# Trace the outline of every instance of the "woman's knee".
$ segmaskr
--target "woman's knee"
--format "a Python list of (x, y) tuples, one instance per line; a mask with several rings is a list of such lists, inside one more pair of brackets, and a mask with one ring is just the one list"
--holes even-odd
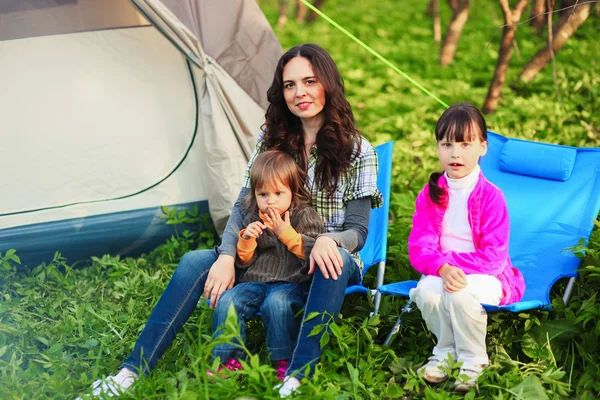
[(349, 251), (341, 247), (338, 247), (338, 250), (341, 256), (343, 264), (342, 266), (343, 272), (347, 271), (348, 270), (356, 268), (356, 262), (352, 256)]
[[(352, 255), (345, 249), (341, 247), (337, 247), (341, 257), (342, 263), (341, 270), (342, 268), (342, 276), (347, 277), (349, 280), (358, 268), (358, 265)], [(317, 265), (315, 268), (315, 273), (320, 276), (322, 273), (319, 267)]]

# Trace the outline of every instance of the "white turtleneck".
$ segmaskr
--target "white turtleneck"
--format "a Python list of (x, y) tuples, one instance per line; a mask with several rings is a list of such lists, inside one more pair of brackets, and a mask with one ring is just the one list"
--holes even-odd
[(448, 184), (448, 206), (443, 218), (442, 225), (442, 234), (440, 240), (440, 244), (442, 252), (454, 251), (462, 253), (475, 251), (469, 220), (468, 200), (470, 195), (474, 189), (479, 178), (480, 170), (478, 164), (473, 171), (464, 177), (459, 179), (451, 179), (445, 172), (444, 175)]

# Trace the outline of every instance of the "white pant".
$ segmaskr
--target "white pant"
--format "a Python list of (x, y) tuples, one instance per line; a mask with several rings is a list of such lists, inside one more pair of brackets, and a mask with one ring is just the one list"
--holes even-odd
[(433, 355), (441, 360), (448, 358), (449, 352), (455, 360), (463, 362), (463, 367), (467, 367), (482, 364), (487, 365), (489, 361), (486, 350), (487, 314), (480, 303), (498, 305), (502, 296), (502, 289), (500, 281), (493, 276), (476, 274), (467, 276), (468, 287), (458, 292), (450, 293), (444, 290), (442, 278), (435, 276), (427, 276), (420, 280), (416, 288), (410, 290), (410, 298), (417, 304), (428, 327), (437, 339), (437, 343), (433, 350)]

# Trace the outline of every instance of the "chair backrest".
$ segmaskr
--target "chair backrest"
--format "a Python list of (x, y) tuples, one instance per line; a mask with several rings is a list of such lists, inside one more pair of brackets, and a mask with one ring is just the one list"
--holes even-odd
[(392, 141), (380, 145), (375, 148), (378, 159), (378, 169), (377, 186), (379, 190), (383, 195), (383, 205), (382, 207), (371, 210), (368, 235), (364, 246), (359, 252), (361, 259), (364, 264), (363, 275), (373, 265), (386, 260), (388, 225), (390, 202), (393, 148), (394, 142)]
[(600, 208), (600, 148), (578, 148), (507, 138), (492, 132), (488, 132), (488, 152), (480, 161), (481, 168), (487, 179), (504, 191), (508, 206), (511, 226), (510, 255), (513, 263), (524, 275), (527, 287), (523, 300), (540, 300), (550, 304), (549, 294), (552, 286), (559, 278), (576, 276), (581, 260), (563, 249), (576, 245), (581, 237), (588, 240)]

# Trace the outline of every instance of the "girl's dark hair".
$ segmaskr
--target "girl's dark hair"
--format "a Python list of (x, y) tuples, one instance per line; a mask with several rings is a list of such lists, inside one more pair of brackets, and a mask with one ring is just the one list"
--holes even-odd
[(272, 150), (268, 150), (263, 152), (256, 157), (250, 171), (250, 183), (251, 189), (244, 201), (244, 208), (249, 213), (256, 212), (258, 208), (255, 195), (255, 190), (259, 190), (268, 185), (272, 185), (279, 182), (283, 184), (289, 188), (292, 194), (291, 211), (295, 210), (309, 203), (309, 195), (304, 185), (304, 174), (290, 155), (280, 151)]
[(308, 161), (304, 149), (304, 138), (301, 120), (288, 109), (283, 93), (283, 70), (287, 63), (295, 57), (304, 57), (310, 62), (315, 76), (325, 89), (326, 100), (323, 111), (324, 115), (323, 123), (316, 137), (318, 153), (314, 182), (331, 194), (335, 190), (339, 178), (348, 168), (359, 153), (360, 134), (356, 127), (351, 107), (345, 96), (343, 81), (335, 63), (328, 53), (318, 45), (309, 43), (296, 46), (287, 51), (280, 59), (276, 67), (273, 81), (267, 92), (269, 104), (265, 117), (266, 121), (263, 127), (265, 131), (264, 142), (265, 148), (283, 151), (295, 157), (304, 171), (308, 169)]
[[(464, 102), (449, 107), (441, 116), (438, 120), (436, 125), (435, 132), (436, 141), (439, 142), (443, 140), (454, 142), (459, 142), (472, 141), (479, 138), (481, 142), (487, 141), (487, 128), (485, 120), (480, 111), (474, 105)], [(447, 194), (445, 190), (438, 186), (438, 181), (444, 172), (435, 172), (430, 175), (428, 184), (430, 198), (437, 204), (441, 206), (445, 204)]]

